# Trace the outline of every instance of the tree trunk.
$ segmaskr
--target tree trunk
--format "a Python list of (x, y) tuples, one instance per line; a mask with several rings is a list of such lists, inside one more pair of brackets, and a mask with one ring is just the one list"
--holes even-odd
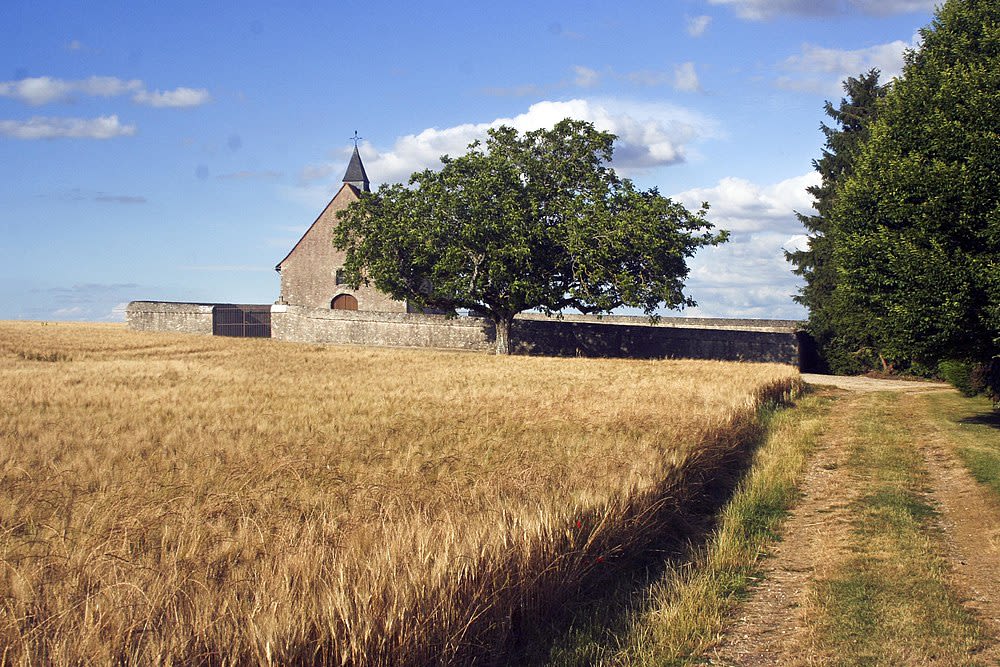
[(494, 317), (496, 337), (496, 355), (510, 355), (512, 350), (511, 337), (511, 332), (513, 316), (502, 316), (498, 315)]

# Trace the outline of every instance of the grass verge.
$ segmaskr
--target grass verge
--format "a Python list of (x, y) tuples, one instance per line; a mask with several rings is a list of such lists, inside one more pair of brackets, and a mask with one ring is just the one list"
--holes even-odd
[(947, 664), (976, 664), (969, 656), (980, 641), (981, 629), (945, 584), (946, 563), (938, 553), (939, 529), (935, 524), (936, 512), (926, 495), (926, 476), (920, 452), (912, 446), (912, 435), (896, 413), (900, 399), (899, 395), (879, 394), (868, 397), (866, 409), (861, 412), (851, 443), (851, 472), (860, 485), (861, 495), (852, 508), (853, 524), (852, 552), (828, 577), (815, 583), (809, 614), (815, 647), (826, 659), (825, 664), (850, 665)]
[(1000, 411), (994, 410), (990, 401), (984, 397), (967, 398), (955, 393), (940, 392), (927, 396), (930, 413), (948, 436), (957, 446), (957, 450), (963, 462), (975, 479), (991, 489), (995, 498), (1000, 501)]
[(550, 665), (617, 664), (640, 665), (667, 665), (688, 663), (717, 641), (729, 613), (752, 585), (768, 546), (777, 539), (782, 520), (798, 494), (796, 483), (820, 431), (831, 400), (815, 395), (802, 396), (793, 409), (773, 411), (765, 417), (769, 434), (755, 454), (750, 469), (720, 516), (718, 526), (707, 543), (688, 562), (670, 568), (648, 589), (641, 603), (618, 624), (596, 615), (582, 621), (553, 649), (549, 659)]

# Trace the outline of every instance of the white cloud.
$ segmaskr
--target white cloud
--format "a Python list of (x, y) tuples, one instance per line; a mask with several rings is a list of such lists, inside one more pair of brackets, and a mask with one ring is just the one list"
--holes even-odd
[(27, 140), (40, 139), (69, 138), (108, 139), (120, 136), (130, 136), (136, 133), (136, 125), (124, 125), (120, 123), (117, 114), (90, 119), (41, 117), (34, 117), (26, 121), (8, 120), (0, 120), (0, 135)]
[(692, 189), (678, 194), (673, 197), (689, 207), (697, 207), (702, 201), (708, 201), (710, 205), (709, 219), (720, 228), (738, 232), (780, 231), (786, 235), (800, 232), (801, 228), (795, 216), (795, 211), (807, 214), (812, 213), (812, 197), (806, 191), (807, 187), (819, 184), (819, 175), (813, 171), (807, 174), (787, 179), (773, 185), (763, 186), (742, 178), (726, 177), (713, 187)]
[(692, 62), (687, 62), (676, 66), (674, 76), (674, 89), (686, 92), (697, 92), (701, 90), (701, 86), (694, 63)]
[(93, 97), (114, 97), (133, 93), (133, 102), (156, 107), (184, 107), (201, 105), (208, 102), (211, 98), (207, 90), (182, 87), (163, 92), (159, 91), (149, 92), (141, 80), (124, 80), (116, 77), (94, 76), (78, 80), (67, 80), (44, 76), (26, 78), (14, 81), (0, 82), (0, 97), (9, 97), (33, 106), (38, 106), (55, 102), (71, 101), (78, 95)]
[(142, 82), (138, 80), (124, 80), (113, 77), (94, 76), (80, 80), (64, 80), (43, 76), (26, 78), (15, 81), (0, 82), (0, 97), (10, 97), (34, 106), (39, 106), (53, 102), (71, 100), (75, 94), (102, 97), (112, 97), (142, 89)]
[(574, 82), (577, 86), (586, 88), (596, 86), (600, 81), (600, 73), (595, 70), (582, 66), (574, 66)]
[(798, 90), (836, 96), (842, 92), (842, 83), (846, 78), (864, 73), (873, 68), (878, 68), (882, 73), (881, 81), (885, 82), (902, 74), (904, 54), (907, 49), (919, 48), (920, 37), (917, 33), (909, 43), (901, 40), (854, 50), (839, 50), (808, 44), (803, 45), (800, 54), (787, 58), (779, 67), (788, 73), (777, 80), (777, 86), (791, 90)]
[(747, 234), (733, 234), (725, 245), (701, 249), (689, 263), (690, 273), (686, 282), (687, 293), (700, 303), (698, 307), (684, 311), (689, 316), (791, 319), (804, 319), (805, 311), (791, 299), (801, 286), (801, 280), (791, 272), (791, 265), (784, 259), (784, 251), (796, 249), (798, 235), (790, 235), (779, 232), (763, 231)]
[(703, 15), (693, 17), (688, 17), (686, 20), (686, 30), (691, 37), (701, 37), (706, 31), (712, 20), (712, 16)]
[(763, 20), (783, 15), (812, 16), (824, 16), (855, 13), (878, 16), (883, 16), (924, 11), (928, 12), (933, 11), (939, 0), (709, 0), (709, 4), (729, 6), (733, 8), (739, 17), (749, 20)]
[(804, 248), (806, 239), (805, 233), (794, 212), (812, 213), (812, 198), (804, 189), (818, 182), (818, 174), (811, 172), (769, 185), (761, 185), (742, 178), (724, 178), (712, 187), (692, 189), (672, 197), (689, 208), (696, 208), (705, 200), (711, 205), (708, 218), (716, 227), (731, 231), (730, 241), (720, 246), (702, 249), (690, 262), (691, 272), (687, 281), (688, 293), (699, 302), (699, 307), (684, 311), (689, 316), (800, 319), (805, 317), (805, 311), (791, 299), (802, 284), (784, 258), (784, 252)]
[(158, 90), (151, 92), (144, 90), (137, 92), (132, 99), (136, 103), (154, 107), (165, 107), (178, 108), (198, 106), (210, 101), (211, 97), (207, 89), (196, 89), (185, 87), (179, 87), (173, 90), (162, 92)]
[[(488, 129), (507, 124), (522, 132), (549, 127), (567, 117), (593, 122), (598, 129), (615, 133), (619, 138), (615, 145), (614, 168), (624, 175), (634, 174), (643, 170), (683, 162), (688, 145), (696, 140), (718, 136), (714, 122), (690, 110), (663, 103), (645, 103), (612, 99), (576, 99), (567, 101), (544, 101), (533, 104), (525, 113), (509, 118), (499, 118), (486, 123), (470, 123), (442, 129), (430, 128), (397, 138), (391, 149), (379, 150), (367, 142), (362, 143), (361, 150), (367, 173), (375, 182), (405, 182), (411, 173), (426, 168), (439, 168), (439, 157), (445, 154), (454, 156), (464, 154), (472, 141), (484, 138)], [(300, 201), (318, 202), (324, 195), (328, 200), (335, 181), (317, 188), (316, 182), (340, 177), (344, 172), (351, 149), (345, 148), (335, 162), (306, 166), (300, 174), (302, 184)]]

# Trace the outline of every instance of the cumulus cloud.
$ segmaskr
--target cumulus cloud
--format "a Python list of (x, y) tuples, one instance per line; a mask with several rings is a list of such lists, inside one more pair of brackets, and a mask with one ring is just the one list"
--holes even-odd
[(807, 174), (790, 178), (771, 185), (760, 185), (743, 178), (729, 177), (721, 179), (715, 186), (688, 190), (675, 195), (674, 198), (689, 207), (696, 207), (706, 200), (711, 205), (709, 219), (719, 227), (735, 232), (779, 231), (787, 235), (801, 232), (801, 228), (795, 216), (796, 211), (807, 214), (812, 212), (812, 198), (805, 188), (820, 184), (819, 176), (814, 170)]
[(114, 137), (135, 135), (136, 129), (135, 125), (121, 124), (116, 114), (91, 119), (69, 118), (37, 117), (22, 121), (18, 120), (0, 120), (0, 135), (26, 140), (64, 138), (109, 139)]
[[(432, 128), (398, 138), (389, 150), (379, 150), (366, 141), (360, 146), (368, 175), (378, 182), (405, 182), (413, 171), (438, 167), (440, 155), (463, 155), (472, 141), (484, 138), (488, 129), (504, 125), (511, 126), (522, 132), (549, 127), (567, 117), (593, 122), (598, 129), (618, 134), (613, 165), (621, 174), (630, 175), (647, 169), (683, 162), (688, 145), (698, 139), (716, 136), (717, 130), (714, 122), (692, 111), (668, 104), (631, 102), (621, 100), (575, 99), (567, 101), (544, 101), (531, 105), (525, 113), (484, 123), (470, 123), (442, 129)], [(304, 186), (342, 176), (351, 150), (345, 148), (333, 162), (305, 167), (300, 174), (300, 180)], [(317, 189), (307, 195), (308, 201), (318, 201), (319, 195)], [(328, 193), (331, 184), (322, 186), (322, 191)]]
[(693, 17), (688, 17), (686, 20), (686, 30), (689, 35), (693, 37), (701, 37), (706, 31), (712, 20), (711, 16), (703, 15)]
[(676, 90), (687, 92), (697, 92), (701, 90), (701, 86), (694, 63), (692, 62), (686, 62), (676, 67), (674, 74), (674, 86)]
[(887, 81), (902, 74), (905, 50), (919, 48), (921, 38), (917, 33), (909, 43), (901, 40), (854, 50), (839, 50), (808, 44), (803, 45), (801, 53), (787, 58), (779, 67), (787, 73), (778, 79), (776, 83), (781, 88), (832, 95), (838, 95), (842, 90), (842, 83), (847, 77), (856, 76), (873, 68), (878, 68), (882, 73), (882, 80)]
[(709, 0), (709, 4), (728, 6), (734, 9), (739, 17), (748, 20), (764, 20), (783, 15), (808, 16), (825, 16), (855, 13), (877, 16), (883, 16), (924, 11), (928, 12), (933, 11), (939, 0)]
[(725, 245), (701, 249), (689, 263), (690, 273), (686, 282), (686, 292), (698, 302), (698, 306), (684, 311), (687, 316), (777, 319), (805, 319), (806, 311), (792, 299), (802, 285), (802, 281), (790, 271), (790, 265), (784, 260), (784, 251), (794, 249), (794, 237), (777, 232), (764, 231), (750, 234), (734, 234)]
[(152, 92), (144, 90), (137, 92), (132, 99), (136, 103), (154, 107), (163, 107), (178, 108), (200, 106), (210, 101), (211, 97), (207, 89), (196, 89), (185, 87), (179, 87), (173, 90), (163, 91), (157, 90)]
[(795, 212), (812, 213), (812, 200), (805, 188), (818, 182), (818, 175), (812, 172), (768, 185), (761, 185), (745, 179), (732, 177), (722, 179), (715, 186), (693, 189), (674, 195), (674, 199), (693, 209), (706, 199), (711, 205), (708, 217), (717, 227), (731, 231), (730, 241), (720, 246), (701, 250), (690, 263), (691, 271), (687, 284), (689, 294), (699, 302), (699, 307), (685, 311), (690, 316), (798, 319), (805, 317), (805, 311), (791, 299), (801, 286), (801, 281), (792, 273), (783, 252), (803, 248), (807, 239)]
[(134, 102), (156, 107), (184, 107), (195, 106), (207, 103), (211, 98), (207, 90), (182, 87), (162, 92), (158, 90), (151, 92), (146, 89), (142, 81), (137, 79), (125, 80), (116, 77), (100, 76), (92, 76), (85, 79), (69, 80), (43, 76), (25, 78), (14, 81), (0, 82), (0, 97), (12, 98), (33, 106), (39, 106), (56, 102), (72, 101), (79, 96), (98, 97), (113, 97), (131, 94)]

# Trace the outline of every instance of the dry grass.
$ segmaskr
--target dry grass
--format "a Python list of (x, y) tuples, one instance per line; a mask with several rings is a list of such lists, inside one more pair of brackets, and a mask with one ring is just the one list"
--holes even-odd
[(0, 664), (59, 664), (293, 663), (386, 665), (497, 661), (523, 628), (576, 594), (584, 584), (613, 574), (619, 558), (642, 552), (667, 531), (684, 531), (684, 503), (756, 432), (758, 406), (797, 388), (797, 373), (789, 367), (708, 362), (506, 358), (454, 353), (309, 347), (265, 341), (132, 333), (119, 326), (0, 323)]

